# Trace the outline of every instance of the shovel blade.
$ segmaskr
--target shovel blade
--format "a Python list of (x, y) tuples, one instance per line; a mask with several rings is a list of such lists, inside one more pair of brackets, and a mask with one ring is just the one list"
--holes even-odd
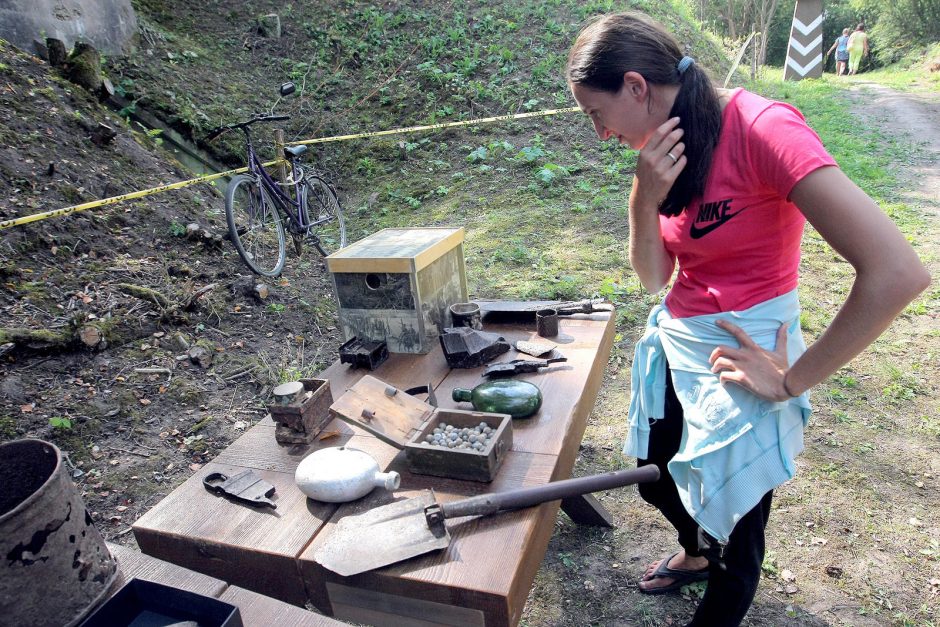
[(323, 544), (314, 554), (314, 559), (324, 567), (343, 576), (350, 576), (378, 568), (449, 546), (450, 536), (443, 525), (432, 531), (426, 520), (425, 508), (436, 503), (433, 491), (428, 490), (416, 497), (402, 500), (355, 515), (346, 516), (339, 521)]

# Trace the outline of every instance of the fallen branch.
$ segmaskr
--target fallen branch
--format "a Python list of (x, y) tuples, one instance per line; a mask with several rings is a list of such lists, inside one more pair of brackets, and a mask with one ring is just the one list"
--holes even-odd
[(152, 367), (148, 368), (135, 368), (134, 371), (135, 373), (146, 374), (164, 374), (171, 375), (172, 371), (168, 368), (162, 367)]
[(148, 302), (152, 303), (164, 310), (169, 308), (170, 304), (166, 297), (153, 289), (137, 285), (124, 283), (119, 283), (115, 287), (122, 292)]
[(109, 450), (114, 451), (120, 452), (128, 454), (140, 456), (146, 458), (150, 458), (152, 454), (148, 453), (142, 453), (115, 447), (109, 447)]
[(205, 286), (193, 292), (182, 306), (185, 311), (190, 311), (196, 307), (198, 303), (197, 302), (202, 296), (211, 291), (217, 286), (213, 283)]
[(48, 329), (10, 328), (0, 330), (0, 345), (11, 343), (17, 346), (24, 346), (34, 350), (63, 349), (70, 347), (77, 339), (73, 331), (56, 331)]

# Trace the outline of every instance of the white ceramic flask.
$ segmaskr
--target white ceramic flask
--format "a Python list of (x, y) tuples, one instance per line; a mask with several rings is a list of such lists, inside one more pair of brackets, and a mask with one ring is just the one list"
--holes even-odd
[(343, 447), (331, 447), (314, 452), (301, 461), (295, 473), (295, 481), (301, 491), (310, 498), (318, 501), (339, 503), (352, 501), (361, 498), (378, 486), (392, 491), (400, 486), (400, 474), (394, 471), (386, 473), (381, 472), (377, 462), (368, 454), (359, 450)]

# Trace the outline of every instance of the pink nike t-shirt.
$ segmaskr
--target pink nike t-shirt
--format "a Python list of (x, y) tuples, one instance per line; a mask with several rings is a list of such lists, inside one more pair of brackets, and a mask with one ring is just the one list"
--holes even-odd
[(797, 285), (801, 240), (805, 218), (788, 197), (794, 185), (817, 168), (836, 165), (813, 130), (808, 127), (799, 111), (787, 104), (769, 100), (741, 89), (734, 91), (722, 114), (722, 126), (703, 196), (693, 199), (678, 217), (659, 217), (665, 248), (678, 260), (678, 275), (664, 302), (674, 317), (684, 317), (743, 309), (791, 291)]

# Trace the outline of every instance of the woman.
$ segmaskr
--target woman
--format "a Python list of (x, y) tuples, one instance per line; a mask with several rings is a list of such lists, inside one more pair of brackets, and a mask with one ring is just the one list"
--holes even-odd
[[(638, 465), (656, 463), (662, 479), (639, 487), (641, 496), (661, 510), (678, 532), (679, 551), (650, 565), (638, 584), (641, 592), (660, 595), (693, 581), (707, 579), (708, 585), (691, 625), (738, 625), (754, 599), (764, 553), (764, 534), (774, 487), (792, 477), (809, 411), (807, 392), (868, 346), (930, 281), (929, 275), (901, 233), (870, 198), (844, 175), (796, 109), (741, 90), (715, 90), (708, 77), (661, 26), (642, 14), (630, 13), (600, 17), (582, 29), (568, 56), (567, 79), (576, 102), (591, 119), (601, 141), (613, 138), (640, 151), (629, 203), (629, 259), (643, 286), (655, 294), (668, 284), (678, 263), (678, 274), (663, 303), (654, 309), (634, 359), (629, 437), (624, 452), (638, 457)], [(802, 231), (806, 219), (857, 270), (852, 290), (827, 330), (807, 349), (802, 341), (796, 288)]]
[(836, 70), (838, 77), (846, 73), (847, 64), (849, 60), (848, 41), (850, 37), (851, 29), (844, 28), (841, 36), (837, 37), (833, 44), (827, 52), (826, 57), (830, 56), (835, 50), (836, 56)]
[(847, 41), (847, 45), (849, 56), (848, 65), (849, 69), (848, 74), (853, 75), (857, 73), (862, 57), (869, 55), (869, 50), (868, 37), (866, 32), (864, 23), (859, 23), (856, 28)]

